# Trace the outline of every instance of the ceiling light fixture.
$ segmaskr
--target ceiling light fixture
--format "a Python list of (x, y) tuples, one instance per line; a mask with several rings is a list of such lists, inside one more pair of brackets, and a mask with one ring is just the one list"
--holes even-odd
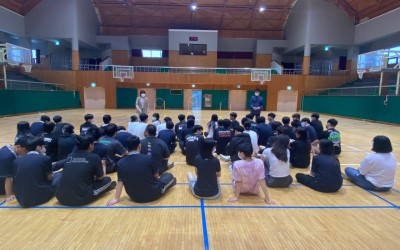
[(266, 7), (262, 5), (259, 7), (259, 12), (264, 12), (266, 9)]
[(197, 4), (196, 3), (192, 3), (191, 6), (191, 10), (194, 11), (197, 9)]

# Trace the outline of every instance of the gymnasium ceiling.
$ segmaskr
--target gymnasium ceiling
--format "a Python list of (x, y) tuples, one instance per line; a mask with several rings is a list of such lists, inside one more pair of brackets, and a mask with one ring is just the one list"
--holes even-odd
[[(168, 29), (195, 29), (218, 30), (221, 37), (231, 37), (277, 39), (282, 39), (284, 35), (284, 28), (291, 9), (298, 0), (91, 0), (101, 25), (101, 34), (106, 35), (167, 35)], [(400, 0), (312, 0), (316, 1), (327, 1), (333, 3), (354, 19), (355, 24), (370, 19), (394, 9), (400, 7)], [(42, 0), (0, 0), (0, 5), (24, 16)], [(197, 10), (191, 11), (191, 5), (194, 1), (197, 5)], [(265, 6), (265, 11), (260, 12), (260, 6)]]

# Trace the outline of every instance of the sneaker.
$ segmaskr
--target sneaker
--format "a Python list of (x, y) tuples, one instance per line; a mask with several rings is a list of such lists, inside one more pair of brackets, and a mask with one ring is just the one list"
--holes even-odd
[(342, 178), (345, 180), (349, 180), (349, 178), (345, 173), (341, 173)]
[(220, 156), (222, 160), (225, 160), (223, 161), (228, 162), (230, 160), (230, 156), (225, 155), (221, 154)]
[(168, 162), (167, 166), (168, 170), (174, 167), (174, 162)]
[(110, 191), (115, 189), (117, 184), (116, 181), (112, 181), (108, 188), (107, 187), (106, 192)]

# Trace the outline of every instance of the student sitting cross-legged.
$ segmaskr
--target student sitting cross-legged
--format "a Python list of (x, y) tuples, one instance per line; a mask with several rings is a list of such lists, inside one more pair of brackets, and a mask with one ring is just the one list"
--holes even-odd
[(0, 194), (6, 194), (6, 201), (9, 201), (15, 199), (13, 192), (14, 174), (14, 160), (19, 156), (24, 155), (28, 152), (27, 147), (27, 140), (28, 136), (19, 136), (14, 145), (15, 146), (7, 145), (0, 149), (0, 185), (3, 185), (0, 188)]
[(194, 196), (205, 199), (218, 199), (220, 195), (220, 189), (218, 179), (221, 175), (221, 168), (219, 160), (212, 155), (212, 152), (216, 144), (215, 140), (208, 138), (201, 142), (200, 148), (200, 154), (195, 157), (195, 170), (197, 177), (195, 177), (190, 171), (187, 175), (188, 180), (190, 189)]
[(30, 207), (42, 204), (50, 200), (54, 195), (60, 173), (57, 173), (54, 179), (52, 173), (52, 165), (50, 157), (44, 155), (46, 151), (45, 148), (45, 143), (43, 139), (38, 137), (29, 137), (27, 140), (27, 150), (29, 151), (26, 155), (19, 157), (14, 161), (15, 171), (15, 183), (14, 188), (17, 201), (24, 207)]
[(239, 156), (241, 160), (235, 161), (232, 166), (232, 173), (234, 193), (233, 197), (229, 198), (229, 202), (237, 202), (241, 193), (248, 194), (259, 194), (260, 185), (265, 195), (264, 201), (269, 204), (274, 204), (274, 202), (270, 200), (265, 180), (265, 172), (264, 163), (259, 159), (252, 159), (253, 150), (251, 145), (247, 144), (240, 144), (238, 148)]
[(289, 186), (293, 180), (290, 174), (290, 153), (288, 148), (290, 138), (286, 135), (278, 135), (276, 141), (272, 144), (272, 148), (268, 148), (264, 150), (262, 156), (266, 161), (266, 176), (267, 186), (270, 187), (284, 188)]
[(392, 151), (392, 147), (391, 142), (389, 138), (385, 136), (376, 136), (373, 140), (373, 144), (372, 149), (375, 153), (366, 156), (361, 163), (359, 169), (354, 169), (348, 166), (345, 170), (348, 179), (355, 184), (365, 189), (373, 191), (382, 192), (388, 191), (392, 188), (394, 184), (394, 180), (396, 169), (396, 159)]
[(296, 174), (296, 178), (298, 182), (315, 190), (321, 192), (334, 192), (338, 191), (341, 187), (343, 182), (340, 169), (340, 162), (334, 154), (334, 149), (333, 142), (325, 139), (319, 141), (320, 149), (320, 154), (313, 157), (311, 172), (311, 176), (300, 173)]
[(158, 173), (158, 167), (153, 166), (153, 161), (149, 155), (140, 154), (141, 148), (141, 141), (137, 136), (133, 136), (127, 139), (129, 155), (125, 157), (118, 162), (118, 182), (116, 190), (115, 198), (107, 202), (108, 207), (109, 206), (113, 205), (120, 201), (121, 192), (123, 187), (130, 198), (135, 202), (144, 203), (153, 201), (159, 199), (165, 192), (176, 184), (176, 179), (171, 173), (165, 173), (160, 176)]
[(115, 188), (115, 181), (112, 182), (110, 177), (105, 176), (102, 166), (101, 160), (99, 156), (92, 153), (94, 146), (94, 139), (88, 135), (77, 136), (77, 149), (67, 156), (63, 169), (62, 175), (56, 191), (56, 197), (61, 204), (69, 206), (82, 206), (90, 203), (99, 198), (102, 194)]
[(305, 128), (301, 127), (296, 129), (296, 140), (292, 141), (290, 144), (290, 162), (293, 167), (298, 168), (306, 168), (310, 165), (310, 161), (311, 143), (308, 141), (307, 136), (307, 131)]

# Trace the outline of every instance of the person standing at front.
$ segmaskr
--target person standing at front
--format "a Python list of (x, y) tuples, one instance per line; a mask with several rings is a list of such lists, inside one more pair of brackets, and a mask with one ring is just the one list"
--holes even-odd
[(141, 90), (139, 95), (136, 100), (136, 109), (139, 115), (142, 113), (143, 113), (147, 114), (149, 109), (149, 101), (147, 97), (146, 98), (146, 94), (145, 90)]
[(263, 108), (263, 99), (260, 95), (260, 91), (258, 88), (254, 90), (255, 95), (250, 98), (250, 103), (251, 111), (250, 109), (251, 114), (255, 115), (257, 120), (258, 117), (260, 117), (261, 111)]

